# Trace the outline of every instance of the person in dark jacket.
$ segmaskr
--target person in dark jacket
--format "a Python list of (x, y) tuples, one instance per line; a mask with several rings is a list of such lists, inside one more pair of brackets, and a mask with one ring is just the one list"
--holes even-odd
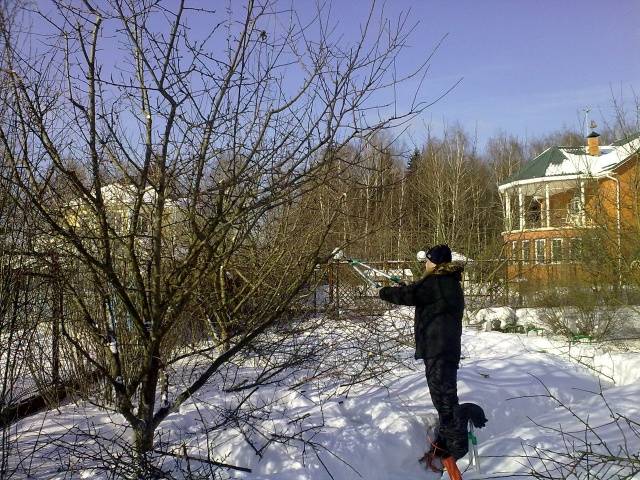
[(435, 456), (443, 458), (453, 456), (455, 460), (462, 457), (468, 452), (468, 444), (466, 419), (459, 418), (459, 403), (457, 393), (457, 372), (461, 355), (462, 320), (465, 303), (461, 284), (463, 266), (453, 262), (450, 248), (444, 244), (435, 246), (427, 251), (424, 277), (415, 283), (393, 287), (383, 287), (378, 294), (383, 300), (400, 305), (415, 306), (414, 330), (416, 347), (415, 358), (424, 360), (426, 377), (432, 401), (439, 415), (439, 423), (438, 436), (424, 459), (430, 467)]

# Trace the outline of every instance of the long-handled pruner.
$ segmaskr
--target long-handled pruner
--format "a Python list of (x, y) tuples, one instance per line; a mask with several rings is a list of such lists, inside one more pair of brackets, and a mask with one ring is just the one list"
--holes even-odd
[(356, 263), (349, 262), (350, 265), (359, 276), (365, 280), (369, 285), (374, 287), (375, 288), (381, 288), (382, 286), (377, 282), (372, 279), (359, 269)]
[(399, 276), (392, 275), (368, 265), (357, 259), (349, 258), (345, 257), (344, 252), (337, 247), (332, 253), (333, 260), (340, 260), (345, 261), (364, 279), (371, 285), (380, 288), (380, 284), (374, 281), (358, 268), (361, 267), (373, 272), (380, 276), (388, 279), (395, 283), (399, 284), (403, 281)]

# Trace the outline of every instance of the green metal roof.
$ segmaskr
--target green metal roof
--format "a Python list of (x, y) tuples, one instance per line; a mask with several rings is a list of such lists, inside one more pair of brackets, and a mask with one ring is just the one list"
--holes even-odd
[(549, 148), (533, 159), (525, 164), (521, 170), (502, 182), (504, 184), (527, 179), (544, 177), (547, 169), (550, 164), (559, 164), (566, 160), (567, 158), (560, 149), (561, 147), (554, 146)]
[[(514, 182), (547, 176), (546, 172), (549, 165), (554, 164), (559, 165), (568, 159), (564, 152), (575, 155), (587, 155), (586, 146), (564, 146), (555, 146), (549, 148), (533, 159), (525, 164), (522, 169), (502, 182), (503, 185)], [(640, 132), (637, 132), (610, 144), (615, 147), (621, 147), (636, 139), (640, 138)]]

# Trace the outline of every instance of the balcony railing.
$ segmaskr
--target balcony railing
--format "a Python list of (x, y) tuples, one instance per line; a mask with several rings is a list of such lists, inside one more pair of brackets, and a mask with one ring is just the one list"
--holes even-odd
[[(595, 223), (586, 214), (577, 212), (571, 212), (566, 208), (561, 209), (553, 209), (548, 212), (548, 224), (547, 221), (547, 211), (543, 210), (539, 212), (538, 211), (525, 213), (524, 220), (524, 230), (532, 230), (550, 228), (578, 228), (591, 226)], [(516, 214), (511, 220), (511, 230), (521, 230), (520, 219)]]

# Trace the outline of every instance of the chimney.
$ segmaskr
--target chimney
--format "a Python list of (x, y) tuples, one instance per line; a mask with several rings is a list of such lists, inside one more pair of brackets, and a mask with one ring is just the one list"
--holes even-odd
[(600, 136), (597, 132), (593, 131), (587, 136), (587, 151), (589, 155), (594, 156), (600, 156), (599, 137)]

